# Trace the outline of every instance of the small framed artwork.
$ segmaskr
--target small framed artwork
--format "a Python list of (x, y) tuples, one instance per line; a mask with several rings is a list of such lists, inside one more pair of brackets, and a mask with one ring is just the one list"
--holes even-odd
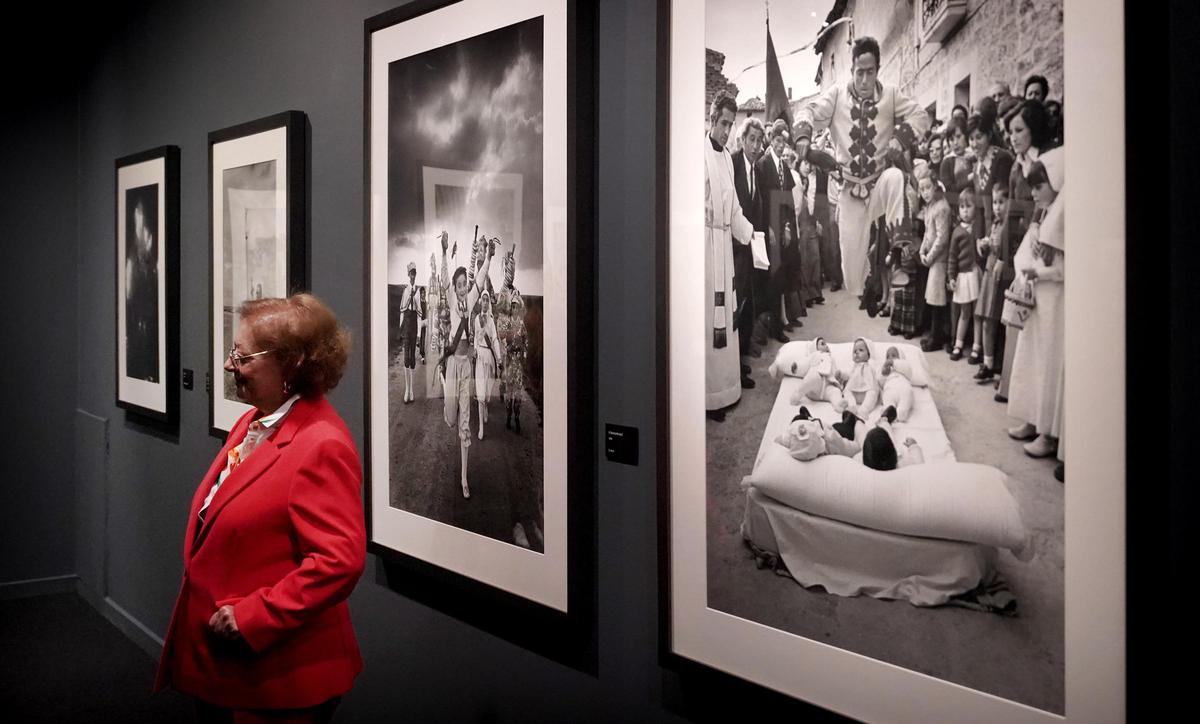
[(116, 405), (140, 416), (169, 425), (178, 424), (179, 237), (179, 149), (175, 146), (164, 146), (117, 159), (115, 163), (116, 195), (116, 270), (117, 292), (116, 319)]
[(209, 133), (210, 269), (210, 366), (211, 392), (210, 425), (212, 435), (223, 436), (249, 407), (238, 398), (235, 376), (223, 368), (236, 331), (237, 309), (245, 300), (286, 296), (308, 286), (308, 202), (307, 159), (308, 123), (304, 112), (289, 111)]
[(591, 180), (594, 170), (590, 108), (594, 91), (587, 45), (579, 39), (581, 3), (535, 0), (500, 3), (467, 1), (415, 2), (366, 21), (367, 375), (368, 504), (371, 548), (389, 560), (422, 565), (447, 585), (474, 584), (496, 597), (532, 606), (564, 621), (586, 608), (593, 573), (592, 432)]
[[(1066, 1), (745, 3), (738, 0), (660, 1), (661, 284), (659, 319), (667, 364), (660, 374), (662, 651), (667, 662), (686, 660), (862, 721), (1090, 722), (1123, 720), (1125, 709), (1125, 420), (1122, 412), (1125, 373), (1125, 179), (1104, 158), (1124, 158), (1126, 104), (1122, 5)], [(792, 254), (760, 255), (761, 237), (795, 243)]]

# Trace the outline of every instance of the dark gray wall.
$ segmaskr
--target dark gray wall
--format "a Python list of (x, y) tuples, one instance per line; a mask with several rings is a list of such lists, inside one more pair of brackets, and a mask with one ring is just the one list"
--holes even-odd
[[(20, 104), (0, 112), (0, 242), (5, 257), (0, 266), (0, 339), (5, 340), (0, 356), (0, 435), (5, 472), (0, 477), (0, 584), (73, 574), (74, 570), (73, 418), (75, 413), (77, 273), (76, 235), (78, 219), (76, 185), (78, 130), (76, 102), (69, 84), (63, 93), (48, 93), (17, 78), (11, 91)], [(7, 53), (0, 53), (0, 61), (9, 60)], [(45, 78), (51, 86), (59, 77)]]
[[(359, 338), (363, 314), (363, 19), (396, 5), (396, 0), (313, 2), (154, 3), (128, 17), (90, 67), (80, 93), (79, 232), (75, 247), (62, 244), (78, 264), (78, 316), (65, 324), (78, 356), (77, 406), (92, 416), (80, 419), (79, 457), (103, 463), (103, 474), (81, 475), (81, 576), (88, 589), (116, 604), (161, 637), (180, 581), (183, 521), (196, 483), (220, 446), (208, 433), (208, 401), (201, 381), (194, 392), (181, 391), (179, 433), (165, 436), (128, 419), (113, 403), (114, 284), (112, 274), (113, 160), (163, 143), (181, 146), (181, 364), (203, 381), (208, 333), (207, 132), (288, 109), (304, 110), (311, 121), (313, 291), (328, 301)], [(413, 720), (640, 720), (668, 718), (657, 654), (657, 557), (653, 425), (656, 324), (649, 290), (654, 284), (655, 89), (644, 69), (653, 67), (656, 31), (654, 2), (601, 2), (600, 26), (598, 294), (599, 400), (598, 418), (642, 427), (642, 466), (634, 468), (598, 462), (599, 652), (597, 676), (574, 671), (400, 596), (376, 582), (373, 560), (350, 602), (367, 667), (340, 712), (345, 721), (372, 720), (384, 713), (402, 712)], [(332, 398), (360, 444), (364, 441), (361, 350)], [(103, 427), (95, 418), (108, 419), (108, 456), (102, 455)], [(103, 549), (107, 563), (88, 552)]]

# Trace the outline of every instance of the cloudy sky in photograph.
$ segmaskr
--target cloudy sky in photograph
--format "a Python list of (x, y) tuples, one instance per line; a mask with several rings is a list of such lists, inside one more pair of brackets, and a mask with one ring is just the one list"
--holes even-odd
[[(489, 173), (519, 174), (521, 178), (521, 244), (517, 251), (518, 287), (523, 270), (536, 270), (539, 281), (542, 263), (543, 67), (543, 21), (539, 17), (390, 63), (389, 70), (389, 281), (407, 283), (403, 267), (411, 260), (417, 263), (422, 284), (428, 279), (429, 253), (436, 248), (424, 211), (423, 173), (426, 167), (472, 172), (464, 203), (453, 206), (462, 209), (461, 218), (438, 219), (458, 244), (459, 256), (450, 266), (465, 265), (470, 253), (471, 233), (477, 223), (482, 235), (500, 236), (505, 223), (493, 217), (502, 204), (493, 203), (497, 192), (489, 181)], [(499, 282), (500, 258), (494, 259), (492, 279)], [(512, 239), (500, 238), (504, 251), (512, 248)]]
[[(767, 0), (706, 0), (706, 47), (726, 55), (724, 74), (739, 87), (738, 103), (756, 96), (765, 100), (765, 64), (743, 72), (748, 66), (765, 61), (766, 55)], [(796, 99), (816, 92), (819, 88), (814, 81), (820, 58), (810, 48), (790, 57), (782, 57), (786, 53), (813, 42), (833, 4), (833, 0), (775, 0), (769, 3), (771, 34), (780, 65), (785, 87), (792, 87), (792, 97)]]

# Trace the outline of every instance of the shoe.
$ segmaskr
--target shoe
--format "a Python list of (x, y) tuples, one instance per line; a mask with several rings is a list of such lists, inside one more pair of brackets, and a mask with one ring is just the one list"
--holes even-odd
[(751, 370), (750, 365), (741, 364), (740, 369), (743, 376), (750, 374)]
[(795, 328), (792, 322), (788, 322), (783, 326), (783, 330), (786, 332), (790, 332), (794, 330)]
[(523, 526), (523, 525), (519, 522), (514, 525), (513, 534), (514, 542), (518, 545), (524, 548), (530, 548), (531, 546)]
[(1038, 435), (1032, 442), (1026, 443), (1023, 447), (1027, 455), (1034, 458), (1041, 458), (1053, 456), (1057, 451), (1057, 442), (1052, 440), (1048, 435)]
[(823, 305), (825, 304), (825, 300), (823, 296), (820, 296), (813, 300), (813, 304), (819, 305)]
[(941, 349), (943, 345), (940, 341), (936, 341), (932, 338), (927, 338), (921, 341), (920, 347), (923, 351), (930, 352)]
[(1056, 480), (1060, 482), (1065, 482), (1065, 462), (1059, 462), (1056, 467), (1053, 474)]
[(997, 392), (994, 396), (994, 401), (1001, 403), (1008, 403), (1008, 397)]
[[(947, 341), (944, 346), (944, 351), (948, 353), (952, 353), (954, 349), (954, 343)], [(961, 351), (960, 354), (961, 356)]]
[(970, 354), (968, 358), (968, 364), (973, 365), (978, 365), (982, 363), (982, 357), (979, 350), (973, 349)]
[(890, 317), (890, 306), (886, 306), (879, 310), (878, 315), (881, 317)]
[(792, 340), (786, 336), (783, 331), (778, 331), (774, 337), (775, 340), (781, 343), (786, 344)]
[(962, 351), (960, 347), (954, 346), (951, 351), (949, 355), (949, 359), (953, 361), (957, 361), (962, 359)]
[(980, 364), (977, 372), (973, 378), (979, 384), (984, 384), (989, 382), (992, 380), (993, 374), (990, 368), (985, 364)]
[(762, 352), (761, 347), (756, 343), (752, 342), (748, 354), (752, 357), (757, 358), (761, 358)]
[(906, 340), (911, 340), (917, 335), (914, 333), (907, 333), (903, 334), (903, 336)]
[(1014, 427), (1007, 430), (1008, 436), (1015, 440), (1022, 441), (1031, 441), (1038, 437), (1035, 426), (1026, 422), (1025, 424)]
[(798, 329), (799, 328), (804, 327), (803, 322), (798, 319), (793, 321), (794, 327)]
[(889, 423), (894, 423), (897, 416), (897, 412), (895, 407), (891, 405), (888, 405), (881, 414), (881, 418), (886, 418)]
[(890, 326), (889, 326), (887, 330), (887, 333), (891, 336), (899, 336), (899, 332), (894, 327)]
[(840, 283), (834, 283), (829, 290), (832, 292), (836, 292), (840, 291), (844, 286)]
[(741, 389), (754, 389), (756, 385), (755, 381), (748, 375), (743, 375), (741, 378)]
[(712, 421), (719, 422), (723, 422), (725, 419), (725, 412), (722, 410), (707, 410), (706, 415), (707, 419)]

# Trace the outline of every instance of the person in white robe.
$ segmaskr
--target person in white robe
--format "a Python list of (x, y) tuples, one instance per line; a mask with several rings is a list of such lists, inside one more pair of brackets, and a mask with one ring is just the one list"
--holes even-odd
[(704, 142), (705, 176), (705, 309), (706, 351), (705, 360), (706, 406), (710, 419), (723, 420), (723, 410), (740, 400), (741, 382), (738, 329), (734, 326), (739, 301), (734, 288), (733, 243), (750, 244), (754, 225), (743, 215), (736, 193), (732, 160), (726, 145), (736, 114), (736, 104), (730, 96), (722, 94), (715, 99), (711, 108), (709, 129)]
[(1018, 338), (1009, 393), (1008, 414), (1023, 423), (1007, 432), (1015, 439), (1032, 440), (1023, 447), (1031, 457), (1048, 457), (1058, 452), (1064, 414), (1065, 349), (1064, 344), (1065, 319), (1064, 314), (1065, 240), (1063, 221), (1065, 211), (1063, 149), (1057, 148), (1042, 154), (1030, 167), (1027, 178), (1040, 214), (1036, 215), (1014, 257), (1014, 267), (1017, 273), (1033, 281), (1035, 304)]

